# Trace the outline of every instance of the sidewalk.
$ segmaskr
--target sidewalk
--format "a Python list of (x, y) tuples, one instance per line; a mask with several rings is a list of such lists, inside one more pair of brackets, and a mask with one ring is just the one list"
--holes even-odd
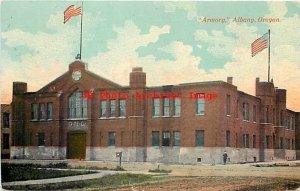
[(55, 178), (47, 179), (32, 180), (22, 181), (8, 182), (2, 183), (2, 186), (9, 186), (26, 185), (45, 184), (55, 183), (68, 182), (75, 181), (92, 179), (104, 177), (104, 176), (109, 175), (127, 172), (125, 171), (102, 171), (100, 172), (91, 174), (81, 175), (71, 176)]
[[(162, 175), (166, 175), (162, 173), (153, 173), (138, 171), (120, 171), (102, 170), (94, 170), (99, 172), (95, 173), (82, 175), (69, 176), (65, 177), (54, 178), (46, 179), (30, 180), (22, 181), (8, 182), (2, 183), (2, 186), (12, 186), (29, 185), (48, 184), (66, 182), (78, 181), (83, 180), (96, 179), (101, 178), (108, 175), (119, 174), (131, 173), (132, 174), (141, 174)], [(57, 170), (69, 170), (67, 169), (54, 169)], [(79, 169), (71, 169), (74, 170), (81, 170)]]

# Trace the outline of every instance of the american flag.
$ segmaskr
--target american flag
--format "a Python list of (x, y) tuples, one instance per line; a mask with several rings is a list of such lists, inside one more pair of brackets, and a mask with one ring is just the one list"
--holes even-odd
[(75, 5), (70, 5), (64, 12), (64, 25), (69, 19), (70, 21), (71, 17), (81, 15), (81, 12), (82, 8), (80, 7), (75, 8)]
[(263, 50), (268, 47), (269, 43), (269, 33), (264, 34), (262, 37), (261, 37), (257, 39), (251, 44), (252, 50), (252, 57), (256, 56), (255, 55)]

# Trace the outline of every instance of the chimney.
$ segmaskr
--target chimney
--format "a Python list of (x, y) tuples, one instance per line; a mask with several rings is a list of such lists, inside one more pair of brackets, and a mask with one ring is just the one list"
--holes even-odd
[(227, 83), (232, 84), (233, 84), (233, 77), (227, 77)]
[(260, 78), (258, 76), (256, 79), (256, 83), (260, 82)]
[(23, 82), (13, 82), (13, 95), (15, 95), (22, 94), (27, 92), (27, 83)]
[(131, 74), (130, 72), (130, 87), (133, 88), (142, 88), (146, 87), (146, 74), (147, 73), (143, 72), (143, 68), (141, 67), (134, 67), (132, 70)]

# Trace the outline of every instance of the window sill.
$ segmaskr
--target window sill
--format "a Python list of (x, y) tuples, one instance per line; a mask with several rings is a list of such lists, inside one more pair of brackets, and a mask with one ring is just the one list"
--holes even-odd
[(126, 117), (101, 117), (97, 119), (102, 120), (118, 119), (126, 119)]
[(231, 115), (226, 115), (226, 117), (231, 117)]
[(80, 120), (87, 120), (89, 118), (68, 118), (67, 120), (73, 121)]
[(40, 120), (35, 119), (33, 119), (29, 121), (33, 122), (38, 122)]
[(164, 118), (170, 118), (172, 116), (161, 116)]
[(206, 114), (195, 114), (195, 116), (204, 116)]
[[(261, 123), (259, 124), (268, 125), (274, 125), (271, 123)], [(283, 125), (282, 127), (284, 127)]]
[(53, 121), (53, 119), (47, 119), (47, 121)]
[(245, 122), (249, 123), (251, 121), (247, 120), (243, 120), (243, 122)]
[(114, 149), (117, 147), (115, 146), (107, 146), (107, 148)]
[(152, 116), (152, 118), (160, 118), (162, 116)]
[(289, 129), (285, 128), (285, 130), (291, 131), (291, 129)]
[(171, 117), (178, 118), (182, 116), (179, 115), (175, 115)]

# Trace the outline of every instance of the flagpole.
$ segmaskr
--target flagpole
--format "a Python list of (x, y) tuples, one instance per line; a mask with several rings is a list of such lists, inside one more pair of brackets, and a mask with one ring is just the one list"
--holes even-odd
[(269, 44), (268, 51), (268, 82), (270, 82), (270, 29), (268, 30), (269, 36), (269, 41), (268, 46)]
[(81, 61), (82, 55), (82, 27), (83, 13), (83, 0), (81, 3), (81, 25), (80, 40), (80, 49), (79, 58)]

